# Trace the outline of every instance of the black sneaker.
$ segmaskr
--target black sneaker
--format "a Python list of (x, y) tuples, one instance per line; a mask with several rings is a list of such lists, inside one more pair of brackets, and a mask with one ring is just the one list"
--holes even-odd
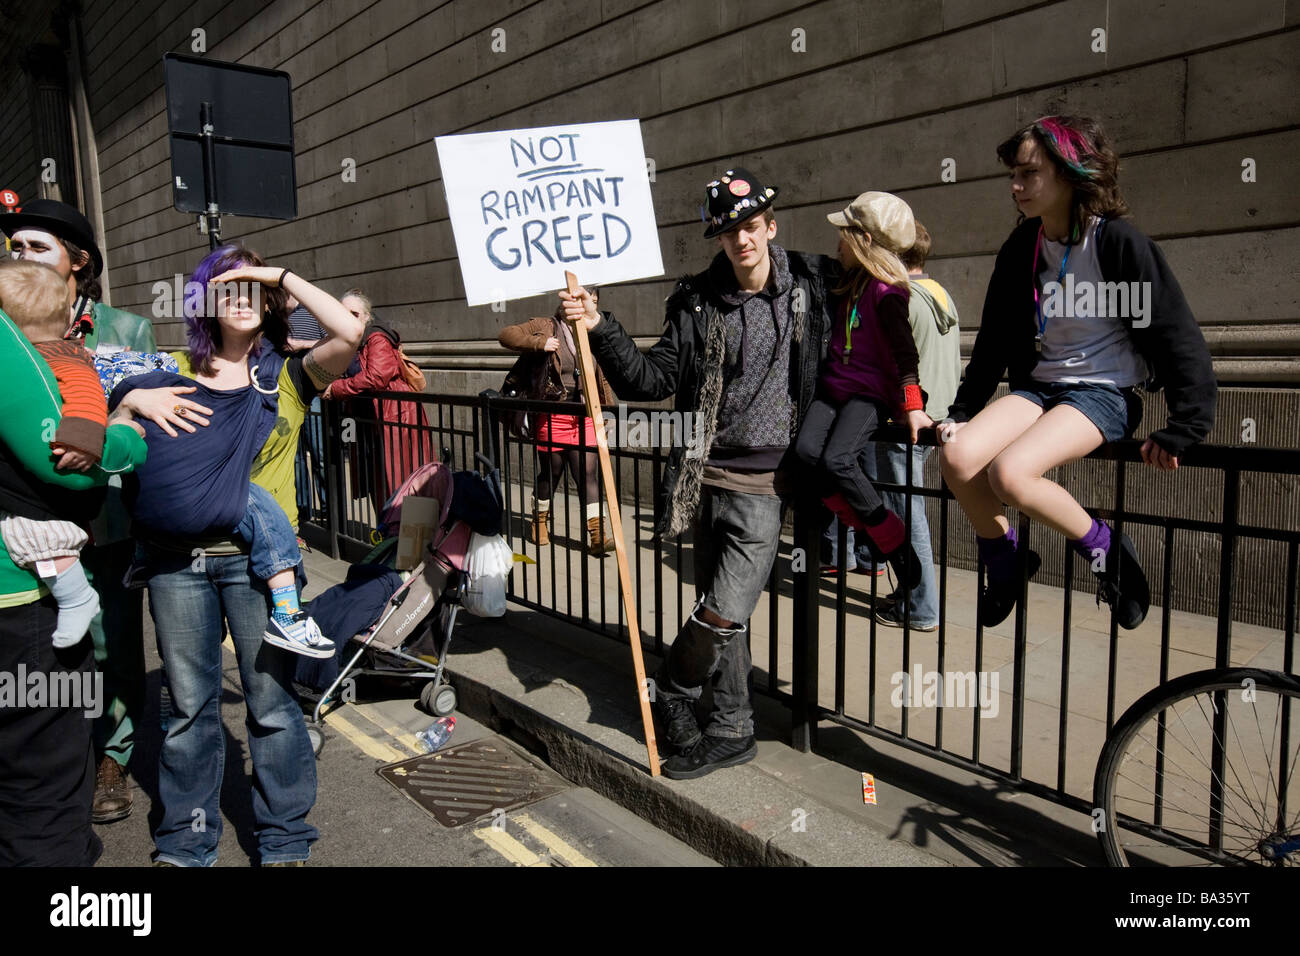
[[(1018, 571), (1005, 581), (994, 582), (985, 570), (988, 582), (981, 595), (979, 605), (979, 615), (981, 624), (985, 627), (993, 627), (1005, 620), (1013, 609), (1019, 596), (1020, 586), (1020, 576)], [(1029, 579), (1035, 575), (1041, 564), (1040, 556), (1030, 548), (1025, 557)]]
[[(873, 616), (880, 624), (901, 629), (904, 625), (904, 606), (899, 598), (891, 601), (883, 601), (874, 609)], [(914, 621), (908, 621), (908, 626), (911, 631), (922, 632), (934, 632), (938, 630), (938, 623), (918, 623)]]
[(662, 765), (662, 773), (670, 779), (694, 779), (721, 768), (735, 766), (749, 762), (757, 755), (757, 745), (753, 735), (740, 738), (732, 738), (703, 735), (691, 750), (672, 757)]
[(1134, 544), (1127, 535), (1121, 534), (1117, 541), (1113, 538), (1106, 559), (1106, 569), (1094, 573), (1099, 582), (1097, 605), (1104, 601), (1113, 608), (1118, 625), (1128, 631), (1137, 628), (1143, 621), (1148, 613), (1150, 602), (1149, 584), (1140, 564)]
[(652, 710), (662, 726), (664, 742), (677, 754), (684, 754), (696, 745), (702, 735), (694, 711), (693, 703), (688, 699), (658, 695), (652, 703)]

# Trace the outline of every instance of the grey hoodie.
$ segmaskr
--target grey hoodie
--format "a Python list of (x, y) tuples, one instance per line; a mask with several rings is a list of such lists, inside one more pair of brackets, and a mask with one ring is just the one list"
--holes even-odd
[(909, 275), (911, 294), (909, 302), (909, 320), (919, 357), (919, 380), (927, 398), (925, 410), (936, 421), (945, 418), (955, 396), (961, 375), (960, 333), (957, 309), (947, 291), (927, 274)]

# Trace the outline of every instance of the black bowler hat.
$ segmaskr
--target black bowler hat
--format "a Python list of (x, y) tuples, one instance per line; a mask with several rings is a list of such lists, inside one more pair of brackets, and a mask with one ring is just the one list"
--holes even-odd
[(706, 185), (706, 203), (701, 208), (701, 216), (708, 226), (703, 237), (712, 238), (731, 230), (750, 218), (771, 206), (779, 191), (778, 187), (764, 186), (750, 171), (737, 167), (726, 171), (717, 179)]
[(23, 205), (21, 212), (15, 212), (0, 214), (0, 229), (9, 237), (23, 228), (37, 228), (73, 243), (91, 255), (90, 278), (96, 277), (103, 271), (102, 255), (95, 241), (92, 227), (84, 215), (68, 204), (48, 199), (35, 199)]

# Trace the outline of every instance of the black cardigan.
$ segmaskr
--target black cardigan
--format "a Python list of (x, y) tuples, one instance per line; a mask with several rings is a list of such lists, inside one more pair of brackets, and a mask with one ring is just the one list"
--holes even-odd
[[(1145, 328), (1134, 328), (1131, 318), (1125, 320), (1133, 344), (1151, 372), (1147, 390), (1165, 389), (1169, 414), (1167, 425), (1149, 436), (1170, 454), (1181, 455), (1189, 446), (1206, 438), (1213, 424), (1217, 390), (1211, 358), (1203, 336), (1177, 282), (1156, 244), (1123, 218), (1105, 221), (1098, 242), (1099, 264), (1105, 281), (1149, 281), (1151, 289), (1150, 322)], [(986, 405), (1006, 372), (1012, 390), (1034, 386), (1031, 374), (1038, 361), (1032, 261), (1041, 220), (1036, 218), (1020, 223), (1000, 249), (989, 284), (974, 348), (948, 417), (957, 422), (968, 421)]]

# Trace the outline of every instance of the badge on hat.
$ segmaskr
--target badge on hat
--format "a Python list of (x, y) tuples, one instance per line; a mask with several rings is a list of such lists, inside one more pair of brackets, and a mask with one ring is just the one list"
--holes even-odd
[(765, 186), (748, 170), (738, 167), (727, 171), (721, 176), (706, 185), (707, 196), (705, 205), (701, 210), (703, 220), (707, 226), (705, 238), (712, 238), (734, 228), (741, 223), (771, 206), (779, 190), (775, 187)]

